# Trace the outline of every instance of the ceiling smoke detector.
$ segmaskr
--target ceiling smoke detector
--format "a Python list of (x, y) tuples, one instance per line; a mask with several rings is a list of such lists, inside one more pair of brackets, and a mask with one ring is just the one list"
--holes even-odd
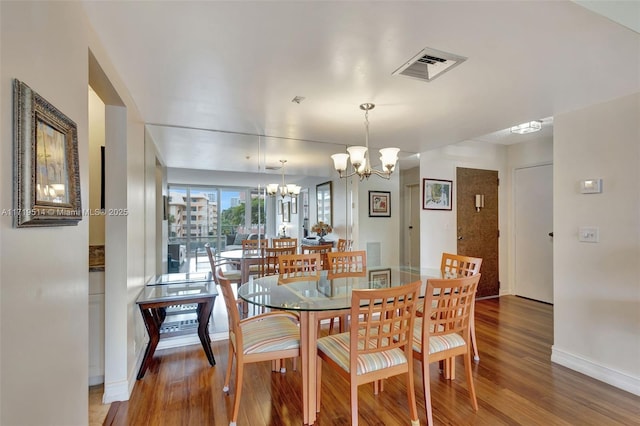
[(425, 48), (420, 52), (393, 72), (392, 75), (401, 75), (426, 81), (431, 81), (446, 72), (465, 61), (468, 58), (430, 48)]

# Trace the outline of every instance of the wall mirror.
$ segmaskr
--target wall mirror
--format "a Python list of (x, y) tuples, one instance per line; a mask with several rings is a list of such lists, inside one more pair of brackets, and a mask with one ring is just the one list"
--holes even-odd
[(323, 183), (316, 186), (317, 214), (317, 220), (328, 224), (332, 224), (333, 213), (332, 208), (332, 181), (327, 182)]

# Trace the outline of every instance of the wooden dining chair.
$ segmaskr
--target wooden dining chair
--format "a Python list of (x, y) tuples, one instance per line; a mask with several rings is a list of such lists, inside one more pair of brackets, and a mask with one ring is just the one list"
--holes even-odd
[[(248, 267), (248, 277), (252, 275), (259, 276), (262, 267), (261, 264), (261, 258), (264, 254), (264, 250), (268, 245), (269, 240), (265, 239), (247, 239), (242, 241), (242, 251), (243, 257), (251, 260), (243, 260)], [(254, 257), (255, 259), (249, 259)]]
[[(337, 252), (331, 252), (327, 253), (329, 267), (328, 268), (327, 279), (331, 279), (343, 277), (362, 277), (366, 276), (366, 251)], [(329, 334), (332, 334), (335, 326), (335, 319), (339, 317), (340, 323), (340, 332), (346, 331), (346, 326), (348, 318), (348, 314), (343, 314), (338, 317), (331, 317), (329, 321)]]
[(379, 289), (353, 289), (351, 297), (351, 324), (348, 332), (323, 337), (317, 340), (317, 353), (319, 358), (317, 366), (317, 401), (316, 405), (318, 412), (320, 408), (322, 360), (348, 381), (350, 386), (351, 424), (358, 425), (358, 385), (379, 381), (395, 375), (406, 374), (406, 385), (412, 426), (419, 424), (414, 388), (413, 363), (411, 344), (416, 316), (416, 302), (419, 296), (421, 280), (406, 285)]
[(345, 239), (339, 238), (341, 239), (338, 239), (336, 250), (340, 252), (350, 251), (352, 248), (352, 240)]
[(478, 407), (471, 369), (470, 330), (470, 325), (477, 288), (480, 277), (480, 273), (466, 277), (447, 279), (427, 279), (427, 288), (424, 299), (425, 306), (431, 307), (423, 316), (416, 319), (413, 334), (413, 356), (422, 362), (422, 373), (426, 412), (428, 425), (433, 425), (432, 406), (430, 392), (430, 380), (429, 367), (430, 363), (448, 360), (454, 360), (457, 355), (463, 355), (468, 391), (470, 396), (472, 408), (477, 411)]
[(298, 239), (296, 238), (274, 238), (270, 241), (272, 242), (272, 247), (276, 248), (287, 247), (293, 247), (297, 249), (298, 243)]
[(319, 245), (305, 245), (301, 246), (301, 254), (311, 254), (316, 253), (320, 254), (321, 258), (321, 269), (325, 270), (329, 269), (327, 253), (331, 252), (333, 248), (333, 244), (323, 244)]
[(358, 251), (340, 252), (341, 251), (327, 253), (328, 265), (328, 273), (327, 278), (331, 279), (333, 278), (355, 276), (366, 276), (366, 250)]
[(279, 283), (288, 283), (298, 281), (304, 281), (313, 280), (317, 281), (320, 279), (321, 265), (321, 259), (320, 254), (316, 253), (311, 254), (301, 254), (285, 255), (279, 256)]
[[(482, 258), (454, 254), (446, 252), (442, 254), (440, 268), (443, 278), (453, 278), (478, 274), (480, 270), (482, 262)], [(475, 361), (480, 361), (475, 330), (475, 305), (471, 314), (470, 327), (472, 347)], [(418, 316), (423, 315), (423, 303), (418, 304)], [(453, 372), (447, 369), (447, 377)]]
[(225, 381), (223, 390), (228, 396), (233, 362), (234, 358), (236, 362), (235, 384), (236, 390), (231, 417), (230, 426), (235, 426), (239, 411), (245, 364), (264, 361), (277, 361), (288, 358), (295, 358), (300, 356), (300, 334), (296, 316), (285, 311), (275, 311), (261, 314), (244, 319), (240, 319), (230, 281), (225, 277), (223, 272), (219, 269), (217, 273), (228, 314), (229, 324), (229, 350)]
[(262, 260), (262, 267), (260, 272), (260, 276), (265, 276), (274, 275), (278, 274), (279, 270), (279, 257), (282, 255), (291, 255), (296, 254), (296, 246), (283, 246), (281, 247), (268, 247), (264, 249), (264, 254)]
[(241, 263), (235, 260), (221, 259), (216, 257), (209, 243), (206, 243), (204, 246), (209, 259), (213, 281), (218, 285), (220, 284), (216, 273), (218, 268), (221, 268), (224, 273), (226, 278), (232, 283), (237, 284), (241, 284)]

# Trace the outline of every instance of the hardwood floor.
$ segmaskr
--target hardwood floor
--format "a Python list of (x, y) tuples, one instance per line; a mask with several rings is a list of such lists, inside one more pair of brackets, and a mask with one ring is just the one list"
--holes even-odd
[[(505, 296), (498, 299), (478, 300), (476, 308), (476, 329), (481, 360), (473, 365), (479, 409), (476, 413), (471, 408), (466, 387), (462, 362), (458, 360), (456, 367), (457, 378), (453, 381), (444, 380), (439, 373), (437, 363), (430, 366), (435, 425), (640, 425), (640, 397), (631, 394), (550, 362), (553, 329), (552, 306), (512, 296)], [(222, 390), (227, 359), (227, 340), (211, 344), (218, 365), (210, 367), (200, 345), (157, 351), (153, 363), (143, 379), (136, 382), (130, 401), (113, 403), (104, 425), (228, 425), (235, 385), (231, 382), (231, 393), (228, 397)], [(247, 365), (238, 425), (302, 425), (300, 371), (292, 371), (290, 362), (286, 374), (271, 373), (269, 362)], [(409, 415), (403, 378), (397, 377), (386, 380), (384, 391), (375, 396), (371, 385), (361, 386), (359, 391), (360, 425), (394, 425), (409, 424)], [(350, 421), (348, 384), (329, 368), (324, 368), (322, 384), (322, 404), (316, 425), (348, 425)], [(414, 370), (420, 422), (426, 424), (420, 367), (417, 362)]]

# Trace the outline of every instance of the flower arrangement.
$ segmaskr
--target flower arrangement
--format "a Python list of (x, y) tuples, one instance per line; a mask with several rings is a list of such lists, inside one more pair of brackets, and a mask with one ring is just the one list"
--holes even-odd
[(332, 232), (332, 228), (330, 224), (325, 223), (321, 221), (319, 221), (319, 222), (312, 226), (311, 231), (314, 232), (321, 237), (322, 237), (326, 235), (331, 232)]

